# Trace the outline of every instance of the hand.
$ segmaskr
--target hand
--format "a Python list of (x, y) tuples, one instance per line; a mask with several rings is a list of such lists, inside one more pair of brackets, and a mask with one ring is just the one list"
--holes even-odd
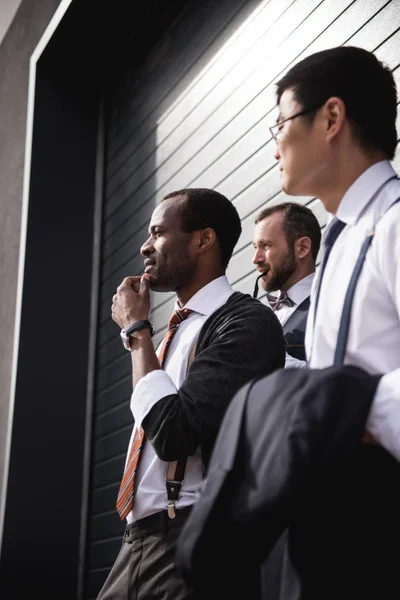
[(122, 328), (126, 328), (133, 323), (140, 320), (148, 320), (150, 313), (149, 277), (145, 274), (141, 276), (136, 276), (126, 277), (117, 289), (116, 293), (113, 297), (111, 312), (112, 319)]

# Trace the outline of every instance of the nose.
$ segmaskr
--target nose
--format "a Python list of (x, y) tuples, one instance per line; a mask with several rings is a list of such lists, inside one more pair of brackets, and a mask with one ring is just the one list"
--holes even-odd
[(141, 247), (140, 252), (142, 256), (147, 256), (152, 253), (154, 249), (152, 244), (151, 241), (151, 237), (149, 237), (144, 243)]
[(256, 265), (263, 262), (264, 261), (264, 257), (261, 252), (260, 249), (255, 249), (255, 252), (253, 256), (252, 262)]
[(280, 154), (279, 147), (277, 144), (274, 154), (275, 159), (278, 160), (280, 159)]

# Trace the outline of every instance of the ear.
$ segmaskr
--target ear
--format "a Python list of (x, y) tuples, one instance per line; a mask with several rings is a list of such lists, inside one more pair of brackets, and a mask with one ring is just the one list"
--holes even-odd
[(309, 237), (303, 236), (305, 237), (298, 238), (295, 242), (295, 254), (296, 258), (300, 259), (304, 259), (306, 257), (311, 254), (311, 244), (312, 246), (311, 240)]
[(337, 97), (331, 97), (326, 102), (323, 108), (323, 112), (325, 125), (326, 139), (329, 141), (333, 140), (343, 129), (346, 121), (346, 107), (342, 99)]
[(198, 241), (198, 245), (197, 250), (199, 254), (205, 252), (215, 245), (217, 238), (214, 229), (210, 228), (208, 228), (199, 231)]

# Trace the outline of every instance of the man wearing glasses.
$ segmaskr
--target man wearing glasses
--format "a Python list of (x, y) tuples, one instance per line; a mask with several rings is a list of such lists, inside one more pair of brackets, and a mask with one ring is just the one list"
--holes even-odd
[[(397, 142), (397, 94), (393, 74), (371, 53), (356, 47), (335, 47), (309, 56), (291, 68), (277, 84), (278, 122), (270, 130), (277, 143), (276, 154), (283, 191), (291, 195), (318, 197), (331, 217), (323, 238), (323, 256), (313, 284), (306, 330), (307, 369), (286, 369), (265, 378), (234, 399), (222, 425), (203, 492), (182, 535), (180, 560), (188, 578), (195, 578), (212, 566), (208, 541), (213, 540), (215, 554), (223, 556), (218, 543), (223, 532), (236, 564), (245, 563), (249, 553), (253, 561), (262, 559), (271, 552), (271, 545), (285, 526), (289, 525), (289, 553), (301, 584), (300, 600), (330, 600), (368, 598), (389, 600), (400, 597), (397, 549), (400, 529), (400, 181), (390, 162), (394, 158)], [(235, 440), (225, 443), (226, 427), (238, 423)], [(342, 382), (349, 373), (358, 380), (354, 388)], [(257, 421), (256, 405), (269, 407)], [(274, 398), (280, 396), (280, 402), (271, 409)], [(224, 479), (220, 464), (230, 473)], [(255, 549), (264, 546), (263, 555)]]
[[(323, 241), (331, 243), (329, 258), (314, 282), (306, 331), (306, 350), (309, 367), (314, 370), (337, 364), (340, 330), (346, 310), (349, 323), (347, 338), (343, 343), (344, 363), (360, 367), (372, 374), (382, 374), (366, 424), (367, 435), (357, 453), (350, 457), (335, 485), (327, 485), (310, 505), (308, 514), (291, 530), (291, 551), (294, 562), (300, 571), (305, 598), (396, 597), (400, 595), (399, 583), (395, 580), (395, 555), (390, 540), (397, 541), (400, 531), (399, 503), (400, 459), (400, 202), (400, 182), (390, 163), (395, 154), (397, 139), (396, 125), (397, 103), (396, 87), (391, 71), (371, 53), (357, 47), (337, 47), (311, 55), (294, 66), (276, 85), (280, 119), (270, 130), (277, 144), (275, 156), (278, 161), (282, 188), (286, 193), (297, 196), (314, 196), (320, 199), (332, 218)], [(358, 261), (361, 269), (350, 306), (346, 298)], [(322, 593), (324, 581), (333, 585)], [(364, 246), (366, 253), (363, 261), (360, 252)], [(366, 239), (372, 230), (376, 230), (373, 238)]]

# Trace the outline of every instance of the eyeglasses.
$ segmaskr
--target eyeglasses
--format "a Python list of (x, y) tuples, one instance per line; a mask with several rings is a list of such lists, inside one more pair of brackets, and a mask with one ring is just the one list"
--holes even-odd
[(281, 129), (279, 129), (283, 124), (300, 116), (302, 116), (308, 113), (318, 109), (321, 105), (305, 110), (299, 112), (292, 116), (277, 123), (269, 128), (271, 135), (277, 144), (279, 145), (280, 141), (283, 136), (285, 132)]

